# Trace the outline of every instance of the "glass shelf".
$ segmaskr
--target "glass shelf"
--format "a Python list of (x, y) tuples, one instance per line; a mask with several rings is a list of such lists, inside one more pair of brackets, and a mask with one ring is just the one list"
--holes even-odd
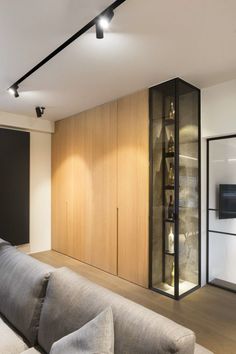
[(174, 125), (175, 123), (175, 119), (166, 118), (162, 119), (164, 120), (164, 124), (165, 126)]
[(174, 158), (175, 157), (175, 153), (173, 152), (169, 153), (171, 152), (166, 152), (165, 154), (165, 158)]
[[(160, 293), (166, 293), (173, 296), (174, 298), (175, 287), (170, 285), (166, 283), (160, 282), (162, 283), (158, 283), (154, 284), (154, 288), (158, 289), (162, 292)], [(191, 282), (180, 279), (179, 282), (179, 294), (182, 295), (187, 292), (188, 292), (192, 289), (196, 288), (196, 284), (195, 284)]]
[(175, 220), (173, 219), (165, 219), (165, 222), (168, 223), (175, 223)]
[(174, 125), (175, 123), (175, 119), (170, 118), (166, 117), (161, 117), (159, 118), (155, 118), (151, 120), (154, 122), (159, 122), (161, 120), (165, 122), (164, 125), (166, 126), (170, 125)]
[(166, 189), (164, 190), (174, 190), (174, 186), (170, 185), (166, 185), (164, 188)]
[(192, 210), (196, 209), (197, 211), (198, 207), (196, 206), (192, 206), (194, 207), (190, 206), (183, 206), (179, 205), (179, 209), (187, 209)]
[(174, 256), (176, 254), (173, 252), (165, 251), (165, 255)]

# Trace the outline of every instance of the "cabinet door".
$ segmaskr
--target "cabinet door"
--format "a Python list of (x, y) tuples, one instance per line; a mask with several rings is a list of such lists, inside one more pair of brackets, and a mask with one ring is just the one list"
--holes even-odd
[(72, 118), (70, 118), (57, 122), (55, 126), (55, 132), (52, 137), (52, 248), (57, 251), (70, 256), (75, 256), (74, 251), (73, 222), (73, 180), (74, 176), (73, 169), (74, 162), (73, 153), (73, 142), (72, 138), (74, 122)]
[(148, 89), (121, 99), (118, 102), (118, 275), (123, 278), (145, 287), (148, 287), (148, 203), (149, 199), (148, 194), (149, 177), (148, 170), (149, 163), (148, 140)]
[(117, 145), (117, 103), (113, 102), (90, 110), (79, 115), (75, 118), (74, 135), (74, 166), (75, 170), (74, 193), (74, 220), (75, 246), (77, 258), (83, 261), (113, 274), (117, 274), (117, 153), (116, 149)]

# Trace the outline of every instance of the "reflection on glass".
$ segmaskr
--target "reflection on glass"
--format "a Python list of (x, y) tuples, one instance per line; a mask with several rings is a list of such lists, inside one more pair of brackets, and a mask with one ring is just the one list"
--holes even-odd
[(184, 84), (180, 82), (179, 111), (179, 291), (180, 295), (189, 290), (195, 287), (198, 283), (198, 235), (199, 229), (198, 188), (199, 183), (198, 178), (199, 174), (198, 147), (198, 93)]

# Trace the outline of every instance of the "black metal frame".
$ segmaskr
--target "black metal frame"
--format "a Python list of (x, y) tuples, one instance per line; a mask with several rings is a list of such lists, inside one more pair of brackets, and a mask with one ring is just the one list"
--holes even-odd
[[(150, 88), (149, 91), (149, 288), (154, 291), (176, 300), (179, 300), (193, 292), (201, 287), (201, 95), (199, 89), (180, 78), (175, 78), (159, 85)], [(175, 235), (178, 235), (175, 239), (175, 253), (174, 257), (175, 265), (175, 289), (174, 296), (152, 286), (152, 265), (153, 261), (152, 246), (152, 233), (153, 229), (152, 220), (153, 196), (152, 190), (153, 182), (153, 148), (152, 144), (153, 130), (153, 122), (152, 100), (151, 102), (152, 95), (151, 91), (155, 87), (170, 83), (175, 85), (175, 111), (176, 116), (175, 121), (175, 167), (175, 171), (179, 171), (179, 104), (178, 100), (179, 92), (179, 82), (181, 82), (196, 90), (199, 96), (198, 103), (198, 132), (199, 130), (198, 139), (198, 187), (199, 191), (198, 204), (199, 217), (198, 222), (199, 231), (198, 238), (198, 248), (199, 246), (198, 255), (198, 284), (188, 291), (183, 294), (179, 295), (179, 220), (178, 222), (179, 212), (179, 177), (178, 173), (175, 173), (175, 182), (174, 191), (175, 195), (174, 199), (175, 221)], [(163, 162), (164, 160), (164, 154), (163, 156)]]
[(209, 208), (209, 156), (210, 146), (209, 146), (211, 141), (227, 139), (236, 138), (236, 134), (232, 135), (220, 136), (217, 137), (209, 138), (207, 140), (207, 171), (206, 180), (207, 178), (206, 184), (207, 188), (206, 209), (206, 223), (207, 237), (206, 258), (206, 272), (207, 284), (211, 285), (212, 286), (226, 290), (230, 292), (236, 293), (235, 289), (232, 289), (222, 286), (217, 285), (209, 281), (209, 233), (223, 234), (224, 235), (236, 236), (236, 234), (218, 231), (216, 230), (210, 230), (209, 227), (209, 212), (212, 211), (218, 211), (218, 209)]
[(10, 88), (18, 88), (19, 84), (21, 83), (34, 73), (36, 71), (44, 65), (54, 57), (68, 46), (74, 41), (84, 34), (85, 33), (90, 29), (97, 24), (97, 22), (101, 16), (105, 15), (108, 12), (110, 12), (114, 10), (126, 1), (127, 0), (116, 0), (108, 7), (104, 10), (87, 24), (62, 44), (58, 47), (46, 57), (42, 60), (30, 70), (9, 87)]

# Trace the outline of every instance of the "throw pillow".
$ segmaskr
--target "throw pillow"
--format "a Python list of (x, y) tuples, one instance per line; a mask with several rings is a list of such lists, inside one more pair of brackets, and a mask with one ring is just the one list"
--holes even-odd
[(113, 316), (111, 306), (102, 312), (95, 318), (86, 324), (78, 330), (66, 336), (54, 343), (49, 354), (114, 354), (114, 329)]

